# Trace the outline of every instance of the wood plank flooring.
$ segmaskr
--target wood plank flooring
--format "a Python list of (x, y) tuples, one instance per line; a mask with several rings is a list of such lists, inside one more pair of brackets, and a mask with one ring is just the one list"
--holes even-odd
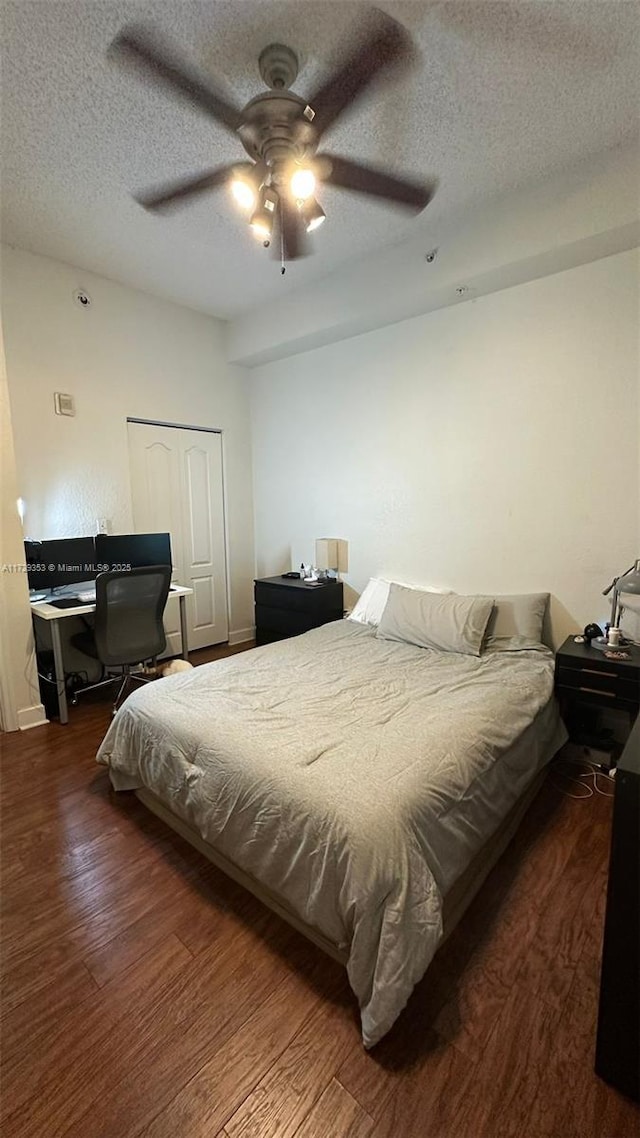
[[(361, 1047), (356, 1005), (343, 971), (149, 814), (133, 795), (115, 795), (93, 756), (111, 717), (106, 700), (72, 708), (68, 728), (56, 724), (1, 738), (2, 873), (1, 1042), (3, 1067), (0, 1124), (7, 1138), (328, 1138), (640, 1138), (640, 1111), (594, 1076), (593, 1056), (611, 802), (599, 796), (578, 801), (563, 797), (548, 778), (514, 841), (453, 936), (435, 960), (391, 1034), (370, 1054)], [(229, 653), (226, 649), (192, 655), (195, 663)]]

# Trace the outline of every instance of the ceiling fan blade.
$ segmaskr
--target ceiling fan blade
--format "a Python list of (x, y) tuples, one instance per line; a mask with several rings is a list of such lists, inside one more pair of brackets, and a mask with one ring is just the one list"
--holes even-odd
[(165, 184), (140, 195), (135, 195), (135, 200), (146, 209), (153, 210), (180, 204), (183, 200), (213, 189), (227, 181), (235, 168), (233, 164), (227, 164), (194, 177), (187, 178)]
[(318, 176), (324, 181), (341, 188), (385, 199), (420, 212), (432, 199), (437, 188), (437, 181), (420, 183), (396, 177), (383, 170), (357, 163), (336, 155), (325, 154), (316, 156)]
[(115, 58), (136, 64), (158, 81), (179, 92), (193, 104), (203, 109), (221, 125), (232, 132), (236, 131), (240, 118), (240, 109), (234, 106), (217, 90), (209, 78), (203, 76), (161, 44), (147, 30), (130, 26), (123, 29), (112, 43), (109, 52)]
[(413, 52), (412, 40), (407, 31), (396, 21), (378, 10), (373, 26), (365, 38), (357, 43), (331, 78), (324, 83), (307, 101), (315, 114), (313, 125), (319, 138), (352, 103), (390, 66), (410, 59)]

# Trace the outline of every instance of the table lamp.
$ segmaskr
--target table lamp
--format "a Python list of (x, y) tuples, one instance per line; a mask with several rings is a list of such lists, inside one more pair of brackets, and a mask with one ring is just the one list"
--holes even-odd
[(611, 627), (619, 627), (618, 623), (621, 617), (622, 607), (620, 600), (620, 595), (631, 594), (640, 595), (640, 558), (631, 567), (618, 577), (613, 579), (611, 583), (603, 592), (604, 597), (612, 591)]
[(348, 568), (348, 546), (346, 540), (333, 538), (316, 539), (315, 548), (315, 563), (317, 569), (322, 570), (325, 574), (330, 573), (337, 577), (339, 571), (346, 572)]

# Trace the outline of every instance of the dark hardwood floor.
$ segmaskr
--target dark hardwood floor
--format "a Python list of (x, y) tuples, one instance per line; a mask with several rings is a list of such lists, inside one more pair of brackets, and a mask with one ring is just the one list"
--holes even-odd
[[(114, 795), (93, 756), (111, 717), (106, 701), (72, 708), (68, 728), (55, 724), (2, 738), (2, 1133), (13, 1138), (348, 1138), (636, 1138), (640, 1133), (639, 1110), (593, 1075), (593, 1053), (611, 802), (599, 796), (577, 802), (561, 795), (548, 779), (510, 847), (455, 933), (436, 959), (391, 1034), (369, 1055), (362, 1048), (355, 1005), (343, 971), (145, 811), (133, 795)], [(225, 651), (193, 655), (199, 663)]]

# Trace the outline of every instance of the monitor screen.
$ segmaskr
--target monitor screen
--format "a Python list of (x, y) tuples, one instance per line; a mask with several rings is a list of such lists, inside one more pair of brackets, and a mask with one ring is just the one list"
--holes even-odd
[(30, 589), (47, 590), (92, 580), (96, 576), (94, 539), (89, 537), (56, 539), (39, 542), (25, 542), (25, 551), (27, 562), (28, 580)]
[(157, 565), (172, 565), (171, 546), (169, 533), (151, 533), (149, 534), (115, 535), (98, 534), (95, 539), (96, 555), (96, 567), (98, 571), (103, 571), (139, 568)]
[(30, 590), (45, 590), (49, 588), (49, 582), (47, 569), (43, 555), (43, 542), (27, 540), (24, 542), (25, 556), (27, 569), (28, 583)]

